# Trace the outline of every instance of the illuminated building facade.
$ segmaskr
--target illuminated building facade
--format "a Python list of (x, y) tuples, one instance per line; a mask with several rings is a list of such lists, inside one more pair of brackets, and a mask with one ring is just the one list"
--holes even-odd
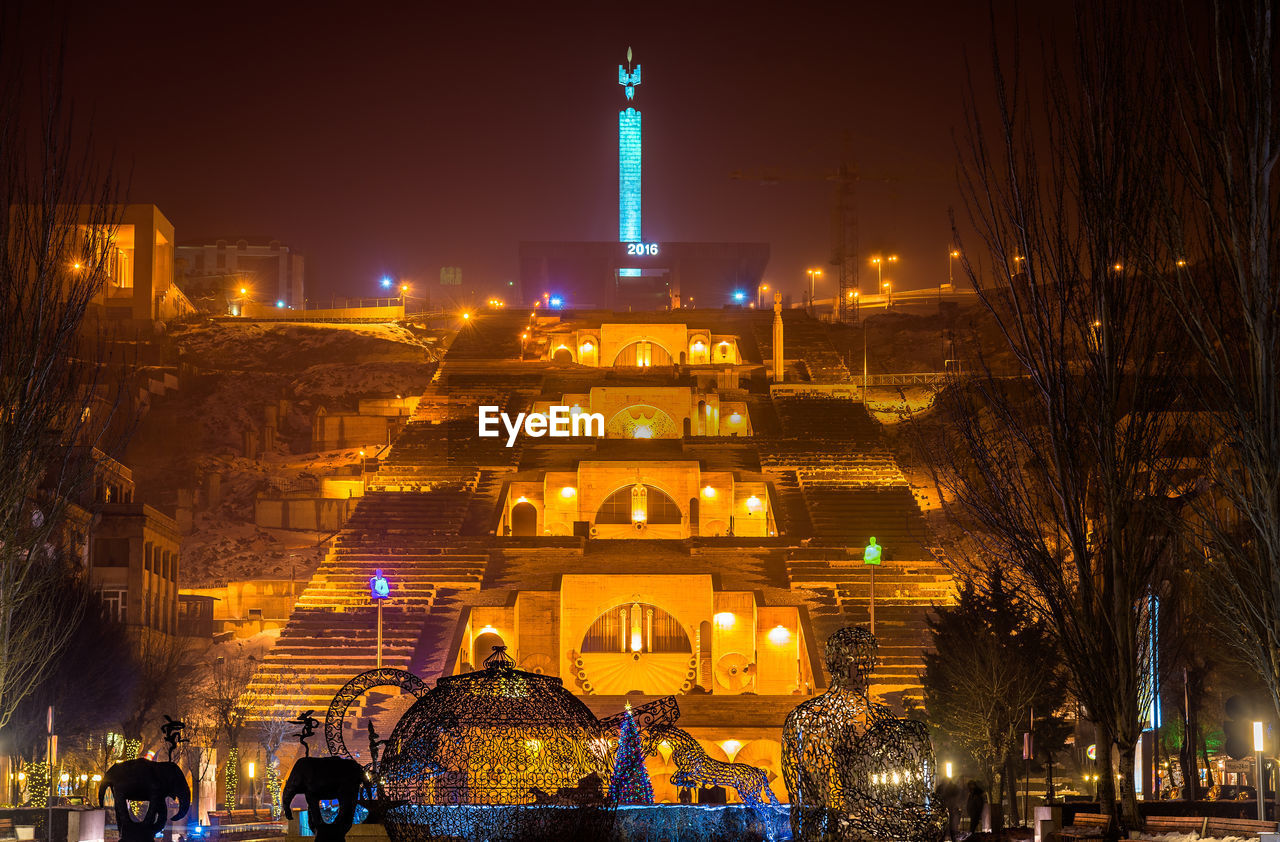
[[(772, 313), (710, 308), (691, 313), (667, 312), (544, 315), (514, 310), (476, 315), (453, 340), (437, 375), (381, 463), (251, 684), (256, 705), (287, 711), (326, 707), (336, 689), (376, 662), (372, 634), (377, 622), (367, 583), (380, 570), (389, 584), (382, 665), (408, 669), (426, 681), (471, 671), (501, 645), (521, 669), (556, 676), (600, 717), (668, 693), (679, 697), (681, 724), (713, 759), (751, 763), (780, 779), (782, 724), (789, 710), (827, 686), (820, 651), (834, 629), (867, 621), (869, 576), (861, 551), (872, 534), (883, 548), (875, 605), (883, 665), (872, 682), (879, 698), (894, 706), (921, 694), (918, 677), (930, 606), (952, 600), (953, 582), (934, 554), (918, 503), (821, 325), (799, 311), (786, 311), (789, 372), (783, 385), (769, 382)], [(479, 405), (499, 406), (512, 415), (545, 413), (555, 405), (602, 416), (603, 434), (562, 438), (526, 434), (513, 442), (476, 435)], [(657, 800), (675, 802), (669, 756), (647, 761)], [(364, 712), (348, 718), (353, 738), (365, 730)], [(311, 677), (307, 687), (284, 679), (297, 670)]]

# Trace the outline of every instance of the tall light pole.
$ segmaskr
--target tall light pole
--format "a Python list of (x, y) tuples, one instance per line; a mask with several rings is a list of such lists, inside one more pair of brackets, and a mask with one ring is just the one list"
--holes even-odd
[(886, 310), (892, 307), (892, 281), (882, 283), (882, 289), (887, 293), (887, 299)]
[(1253, 746), (1257, 770), (1256, 781), (1257, 820), (1266, 821), (1265, 804), (1265, 768), (1263, 755), (1264, 747), (1264, 723), (1260, 721), (1254, 721), (1252, 725), (1253, 731)]
[(768, 284), (760, 284), (757, 288), (756, 306), (758, 310), (762, 308), (762, 301), (761, 296), (763, 292), (768, 292), (769, 288)]
[(870, 566), (870, 590), (869, 609), (870, 631), (873, 636), (875, 632), (875, 569), (881, 564), (882, 548), (877, 542), (873, 535), (864, 549), (864, 566)]
[(884, 263), (895, 263), (899, 260), (897, 255), (891, 255), (884, 257), (877, 255), (871, 259), (871, 263), (877, 267), (877, 280), (878, 286), (882, 286), (883, 282), (882, 272)]
[(948, 284), (953, 286), (954, 282), (953, 269), (954, 260), (960, 256), (960, 251), (955, 248), (951, 248), (948, 253)]
[(370, 578), (369, 583), (371, 597), (376, 604), (377, 614), (376, 661), (376, 666), (381, 669), (383, 661), (382, 650), (383, 628), (383, 620), (382, 613), (383, 603), (390, 598), (389, 582), (382, 574), (381, 568), (375, 570), (374, 576)]
[(821, 269), (811, 268), (807, 270), (809, 279), (809, 293), (809, 308), (811, 316), (815, 314), (815, 308), (814, 304), (815, 290), (814, 282), (816, 277), (821, 277), (823, 273)]

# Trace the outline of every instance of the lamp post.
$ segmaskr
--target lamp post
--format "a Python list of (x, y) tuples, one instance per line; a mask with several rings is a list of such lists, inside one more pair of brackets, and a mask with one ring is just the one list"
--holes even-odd
[(374, 601), (377, 609), (376, 663), (378, 668), (382, 667), (382, 655), (383, 621), (382, 613), (383, 603), (390, 598), (389, 581), (382, 575), (381, 568), (375, 570), (374, 576), (370, 578), (369, 583), (371, 597)]
[(954, 260), (960, 256), (960, 250), (953, 248), (951, 248), (948, 253), (948, 284), (953, 286), (954, 282), (953, 269)]
[(881, 564), (882, 548), (877, 542), (873, 535), (863, 552), (864, 566), (870, 566), (870, 585), (869, 618), (870, 631), (873, 636), (875, 632), (875, 570)]
[(891, 263), (896, 263), (898, 259), (897, 255), (892, 255), (885, 257), (877, 255), (871, 259), (871, 263), (877, 268), (877, 286), (883, 289), (883, 279), (882, 274), (883, 270), (883, 266), (886, 262)]
[(809, 306), (810, 316), (815, 314), (814, 298), (815, 296), (815, 277), (821, 277), (823, 273), (821, 269), (811, 268), (807, 270), (809, 279)]
[(888, 282), (883, 282), (882, 289), (886, 291), (887, 297), (886, 310), (892, 307), (892, 281)]
[(761, 293), (768, 292), (769, 288), (768, 284), (762, 284), (757, 286), (756, 309), (761, 309), (763, 305), (762, 304)]
[(1257, 771), (1256, 782), (1257, 820), (1266, 821), (1265, 804), (1265, 783), (1264, 776), (1265, 772), (1263, 755), (1264, 745), (1264, 723), (1260, 721), (1254, 721), (1252, 725), (1253, 731), (1253, 745)]

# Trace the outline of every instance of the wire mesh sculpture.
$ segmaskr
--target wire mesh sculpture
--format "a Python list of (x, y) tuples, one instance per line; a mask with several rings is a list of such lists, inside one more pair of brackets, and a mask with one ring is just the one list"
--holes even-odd
[(677, 787), (733, 787), (744, 804), (754, 809), (762, 805), (766, 799), (769, 804), (780, 803), (769, 786), (767, 774), (763, 770), (747, 764), (722, 761), (708, 756), (700, 744), (687, 732), (672, 725), (644, 731), (645, 754), (654, 755), (665, 747), (670, 750), (676, 769), (669, 781)]
[(790, 796), (792, 833), (795, 840), (834, 840), (927, 842), (940, 839), (946, 823), (945, 808), (932, 802), (934, 759), (925, 724), (895, 717), (888, 708), (869, 699), (869, 681), (877, 661), (877, 639), (868, 630), (851, 626), (835, 632), (826, 644), (826, 663), (831, 679), (830, 690), (794, 708), (784, 721), (782, 769)]
[(386, 798), (404, 803), (387, 811), (385, 820), (392, 842), (423, 842), (434, 837), (548, 839), (607, 837), (612, 828), (613, 807), (606, 798), (602, 782), (609, 778), (608, 737), (588, 707), (564, 688), (559, 678), (518, 670), (500, 645), (477, 672), (442, 678), (406, 712), (394, 730), (380, 764), (381, 784)]
[(344, 721), (347, 710), (354, 702), (371, 689), (378, 687), (395, 686), (420, 699), (426, 692), (428, 687), (421, 678), (407, 671), (393, 668), (376, 668), (357, 675), (340, 689), (330, 704), (325, 721), (325, 738), (331, 755), (351, 758), (352, 754), (346, 747), (343, 732)]

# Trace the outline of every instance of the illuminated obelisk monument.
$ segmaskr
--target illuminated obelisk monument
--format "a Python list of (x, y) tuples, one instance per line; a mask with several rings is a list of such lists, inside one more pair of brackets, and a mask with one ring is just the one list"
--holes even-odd
[[(638, 243), (642, 241), (641, 222), (641, 163), (642, 141), (641, 112), (629, 103), (619, 114), (619, 241), (625, 243)], [(619, 65), (619, 84), (623, 86), (627, 103), (634, 101), (635, 87), (641, 83), (641, 65), (637, 63), (632, 67), (632, 49), (627, 47), (627, 65)]]

